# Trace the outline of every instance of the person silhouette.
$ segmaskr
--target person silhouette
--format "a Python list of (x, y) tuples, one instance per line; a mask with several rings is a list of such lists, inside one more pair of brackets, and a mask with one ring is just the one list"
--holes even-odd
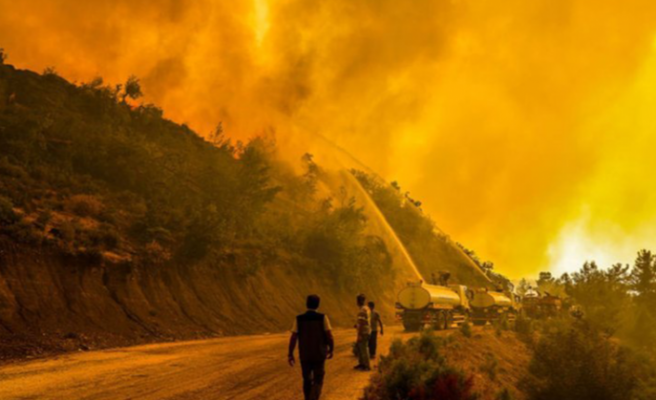
[(306, 302), (307, 310), (304, 314), (298, 315), (294, 321), (289, 344), (288, 363), (292, 368), (295, 364), (294, 352), (298, 341), (299, 355), (303, 380), (303, 391), (305, 400), (319, 400), (322, 390), (325, 373), (325, 360), (333, 358), (334, 344), (332, 330), (328, 316), (317, 312), (321, 298), (317, 295), (308, 295)]

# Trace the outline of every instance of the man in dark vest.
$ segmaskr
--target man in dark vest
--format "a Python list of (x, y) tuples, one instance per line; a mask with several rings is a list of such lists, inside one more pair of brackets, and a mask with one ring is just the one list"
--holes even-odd
[(296, 317), (292, 330), (289, 346), (288, 363), (293, 367), (295, 363), (294, 352), (297, 341), (299, 345), (299, 356), (301, 364), (303, 380), (303, 388), (305, 400), (316, 400), (320, 398), (325, 372), (325, 361), (333, 357), (334, 342), (328, 317), (316, 311), (321, 303), (318, 295), (311, 295), (307, 297), (307, 312)]

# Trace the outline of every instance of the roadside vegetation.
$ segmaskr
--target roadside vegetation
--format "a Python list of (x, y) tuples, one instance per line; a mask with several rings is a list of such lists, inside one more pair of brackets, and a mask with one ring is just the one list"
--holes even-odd
[(578, 272), (563, 275), (559, 278), (544, 277), (537, 283), (541, 288), (566, 297), (567, 313), (560, 317), (542, 321), (522, 320), (516, 327), (533, 347), (534, 355), (524, 386), (530, 400), (546, 400), (550, 399), (577, 400), (651, 399), (656, 398), (656, 352), (654, 345), (656, 338), (656, 259), (650, 251), (641, 250), (632, 266), (616, 264), (606, 269), (599, 268), (594, 262), (586, 262)]
[(369, 400), (385, 399), (389, 400), (406, 399), (438, 400), (449, 399), (455, 400), (464, 399), (494, 400), (503, 399), (524, 400), (526, 397), (519, 387), (529, 365), (530, 357), (530, 349), (512, 332), (504, 330), (500, 336), (494, 330), (477, 328), (466, 333), (462, 331), (453, 331), (446, 337), (430, 331), (423, 331), (420, 335), (405, 342), (397, 341), (392, 344), (388, 355), (382, 358), (377, 373), (372, 376), (369, 386), (365, 390), (363, 399)]
[(454, 400), (473, 400), (478, 399), (478, 395), (473, 391), (473, 377), (464, 373), (451, 365), (443, 355), (444, 339), (435, 335), (429, 331), (425, 331), (419, 336), (404, 342), (396, 340), (390, 348), (389, 355), (382, 358), (379, 367), (379, 373), (373, 377), (370, 386), (366, 388), (363, 400), (394, 400), (398, 399), (419, 400), (431, 400), (435, 399)]
[(551, 321), (543, 327), (539, 338), (534, 347), (534, 354), (524, 386), (531, 400), (549, 400), (553, 399), (574, 400), (587, 400), (644, 399), (653, 398), (653, 393), (649, 386), (651, 363), (640, 359), (637, 353), (624, 346), (585, 321)]

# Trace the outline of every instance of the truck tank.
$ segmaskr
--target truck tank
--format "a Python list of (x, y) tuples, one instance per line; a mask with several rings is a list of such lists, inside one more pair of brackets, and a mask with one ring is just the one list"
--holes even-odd
[(518, 310), (518, 304), (513, 301), (512, 294), (506, 294), (501, 292), (478, 290), (470, 293), (471, 298), (470, 303), (472, 310), (470, 318), (474, 325), (484, 325), (488, 322), (502, 321), (504, 320), (514, 324)]
[(453, 290), (444, 286), (431, 285), (420, 283), (412, 283), (398, 293), (398, 304), (403, 308), (407, 310), (418, 310), (423, 309), (431, 305), (435, 308), (453, 308), (462, 304), (460, 296)]
[(470, 302), (470, 305), (474, 308), (504, 307), (509, 307), (513, 306), (512, 301), (509, 297), (502, 293), (498, 292), (486, 291), (488, 292), (474, 292), (473, 298)]

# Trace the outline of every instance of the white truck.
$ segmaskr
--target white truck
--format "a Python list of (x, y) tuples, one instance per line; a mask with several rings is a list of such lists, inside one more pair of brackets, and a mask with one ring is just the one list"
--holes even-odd
[(461, 285), (452, 285), (444, 286), (427, 284), (423, 282), (410, 283), (398, 293), (396, 306), (397, 310), (397, 316), (402, 322), (406, 331), (416, 331), (426, 327), (431, 327), (437, 330), (447, 329), (454, 324), (459, 324), (465, 321), (469, 313), (470, 307), (466, 287)]

